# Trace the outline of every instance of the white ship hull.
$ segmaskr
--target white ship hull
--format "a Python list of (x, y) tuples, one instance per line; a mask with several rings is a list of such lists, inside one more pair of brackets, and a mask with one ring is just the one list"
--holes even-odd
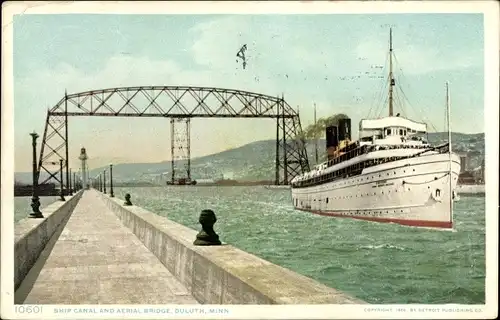
[(292, 188), (292, 199), (294, 208), (322, 215), (353, 218), (381, 222), (390, 222), (405, 225), (436, 228), (453, 228), (453, 215), (450, 204), (452, 190), (456, 188), (458, 175), (460, 168), (460, 158), (452, 153), (452, 181), (450, 190), (450, 157), (448, 153), (438, 154), (422, 155), (418, 157), (394, 161), (374, 166), (364, 169), (360, 175), (341, 179), (315, 186), (300, 188)]

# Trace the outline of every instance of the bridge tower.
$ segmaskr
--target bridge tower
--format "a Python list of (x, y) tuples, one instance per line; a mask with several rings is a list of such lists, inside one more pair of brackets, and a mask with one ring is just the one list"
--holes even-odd
[(171, 118), (171, 179), (166, 184), (179, 185), (192, 184), (195, 182), (191, 180), (190, 155), (190, 118)]

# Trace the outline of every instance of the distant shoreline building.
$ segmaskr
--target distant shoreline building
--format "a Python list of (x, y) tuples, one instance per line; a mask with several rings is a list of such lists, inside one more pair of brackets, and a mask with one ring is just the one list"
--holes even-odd
[(471, 170), (471, 157), (480, 153), (476, 152), (463, 152), (459, 154), (461, 163), (460, 164), (460, 173), (458, 179), (458, 185), (465, 185), (484, 184), (484, 170), (485, 162), (484, 157), (480, 167)]

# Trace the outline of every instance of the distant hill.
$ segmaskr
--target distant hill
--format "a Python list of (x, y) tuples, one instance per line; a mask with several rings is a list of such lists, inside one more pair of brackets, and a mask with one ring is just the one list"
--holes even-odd
[[(250, 143), (246, 145), (214, 154), (197, 158), (191, 160), (192, 179), (200, 179), (204, 178), (219, 179), (223, 177), (238, 180), (274, 180), (275, 172), (275, 140), (264, 140)], [(153, 182), (164, 185), (165, 179), (170, 179), (170, 161), (155, 163), (137, 163), (115, 164), (113, 168), (114, 180), (124, 182)], [(471, 169), (480, 166), (485, 154), (484, 133), (474, 134), (452, 133), (453, 151), (460, 152), (472, 152), (476, 154), (471, 157), (470, 165)], [(447, 132), (429, 133), (429, 141), (434, 144), (439, 144), (447, 142)], [(31, 172), (20, 172), (15, 174), (15, 179), (20, 183), (31, 183)], [(308, 157), (311, 165), (314, 164), (314, 144), (310, 140), (307, 144)], [(321, 138), (318, 144), (319, 153), (323, 159), (326, 141)], [(102, 167), (90, 171), (90, 175), (94, 176), (103, 171)], [(165, 172), (167, 176), (162, 179), (159, 176)], [(41, 179), (48, 176), (41, 172)]]

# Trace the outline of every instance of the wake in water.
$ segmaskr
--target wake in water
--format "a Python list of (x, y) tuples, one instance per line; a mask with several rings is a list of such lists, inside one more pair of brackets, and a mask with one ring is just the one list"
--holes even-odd
[[(229, 188), (194, 187), (189, 189), (179, 188), (164, 189), (156, 188), (134, 188), (134, 196), (140, 205), (154, 212), (160, 211), (172, 220), (197, 230), (199, 211), (208, 207), (215, 210), (218, 220), (215, 226), (224, 241), (267, 260), (313, 278), (327, 285), (372, 303), (484, 303), (485, 265), (484, 199), (464, 197), (454, 206), (455, 230), (451, 233), (436, 232), (431, 227), (428, 231), (421, 228), (387, 223), (383, 224), (353, 219), (333, 219), (316, 215), (306, 215), (293, 209), (288, 192), (271, 192), (264, 188), (249, 187)], [(117, 188), (116, 197), (122, 197), (128, 190)]]
[[(397, 227), (405, 228), (409, 228), (414, 230), (417, 231), (427, 230), (431, 231), (448, 232), (457, 232), (457, 229), (456, 231), (455, 227), (451, 229), (440, 228), (430, 227), (423, 227), (406, 225), (402, 225), (394, 223), (390, 222), (392, 223), (388, 223), (389, 225), (393, 225)], [(377, 224), (377, 222), (370, 221), (366, 221), (369, 222)], [(457, 224), (456, 221), (455, 224)]]
[(406, 248), (394, 245), (388, 244), (382, 244), (380, 245), (374, 245), (360, 246), (359, 249), (382, 249), (380, 248), (387, 249), (394, 249), (404, 251), (406, 250)]

